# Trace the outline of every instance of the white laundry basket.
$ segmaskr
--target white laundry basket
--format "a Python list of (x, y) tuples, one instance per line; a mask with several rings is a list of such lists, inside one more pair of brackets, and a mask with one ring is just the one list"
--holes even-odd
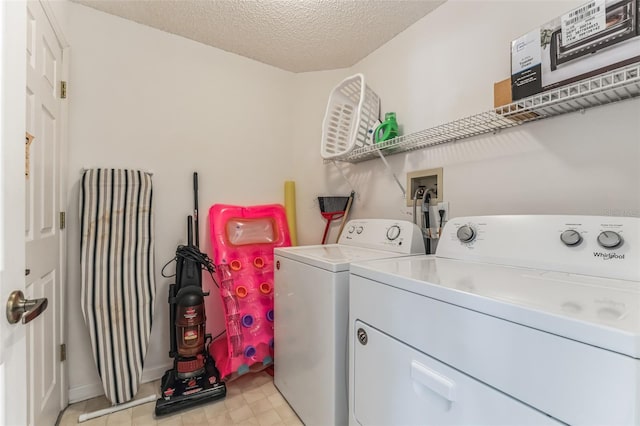
[(380, 109), (380, 100), (377, 94), (366, 85), (364, 75), (357, 74), (344, 80), (332, 90), (326, 110), (323, 125), (321, 155), (324, 159), (332, 159), (344, 156), (355, 149), (364, 147), (372, 144), (368, 133), (374, 126), (379, 117)]

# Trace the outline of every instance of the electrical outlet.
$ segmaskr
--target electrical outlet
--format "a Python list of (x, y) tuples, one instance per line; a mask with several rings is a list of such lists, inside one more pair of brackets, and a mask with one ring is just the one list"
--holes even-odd
[[(449, 202), (439, 202), (438, 204), (437, 202), (438, 218), (438, 224), (440, 227), (444, 225), (449, 219)], [(439, 212), (440, 210), (444, 210), (444, 215), (442, 218), (442, 223), (440, 223), (440, 219)]]

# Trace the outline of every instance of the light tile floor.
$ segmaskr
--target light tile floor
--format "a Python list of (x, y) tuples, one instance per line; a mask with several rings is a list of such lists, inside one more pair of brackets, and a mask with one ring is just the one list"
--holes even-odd
[[(154, 415), (155, 401), (81, 423), (85, 426), (154, 426), (166, 425), (170, 426), (239, 425), (270, 426), (275, 425), (302, 425), (302, 423), (273, 384), (273, 378), (265, 372), (248, 374), (227, 384), (227, 395), (225, 399), (173, 414), (156, 418)], [(76, 425), (79, 414), (92, 412), (109, 406), (107, 399), (103, 396), (71, 405), (63, 412), (58, 426)], [(139, 397), (144, 397), (154, 392), (159, 395), (159, 381), (142, 385), (138, 392)]]

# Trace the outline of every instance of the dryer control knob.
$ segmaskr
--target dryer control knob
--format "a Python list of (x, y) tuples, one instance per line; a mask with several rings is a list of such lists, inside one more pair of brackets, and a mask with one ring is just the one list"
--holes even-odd
[(355, 230), (355, 226), (351, 225), (348, 229), (348, 233), (353, 233)]
[(459, 227), (457, 231), (457, 236), (460, 241), (464, 243), (468, 243), (474, 240), (476, 236), (476, 233), (474, 229), (469, 225), (464, 225), (460, 227)]
[(560, 236), (561, 241), (567, 246), (575, 246), (579, 245), (582, 241), (582, 237), (578, 231), (574, 230), (565, 230)]
[(399, 226), (397, 225), (392, 225), (387, 231), (386, 235), (388, 240), (392, 241), (396, 239), (400, 236), (401, 230)]
[(599, 234), (597, 238), (598, 244), (602, 247), (606, 249), (613, 249), (618, 248), (623, 245), (623, 240), (622, 236), (618, 233), (614, 231), (604, 231)]

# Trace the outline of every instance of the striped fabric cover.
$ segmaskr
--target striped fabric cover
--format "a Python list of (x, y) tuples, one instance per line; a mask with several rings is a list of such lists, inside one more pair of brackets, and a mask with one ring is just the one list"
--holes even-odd
[(82, 285), (81, 296), (82, 312), (90, 333), (94, 358), (106, 396), (114, 405), (133, 399), (141, 380), (143, 364), (148, 345), (154, 310), (155, 287), (154, 272), (154, 226), (152, 210), (152, 188), (151, 175), (141, 171), (106, 169), (92, 169), (84, 172), (81, 183), (79, 204), (81, 223), (81, 255)]

